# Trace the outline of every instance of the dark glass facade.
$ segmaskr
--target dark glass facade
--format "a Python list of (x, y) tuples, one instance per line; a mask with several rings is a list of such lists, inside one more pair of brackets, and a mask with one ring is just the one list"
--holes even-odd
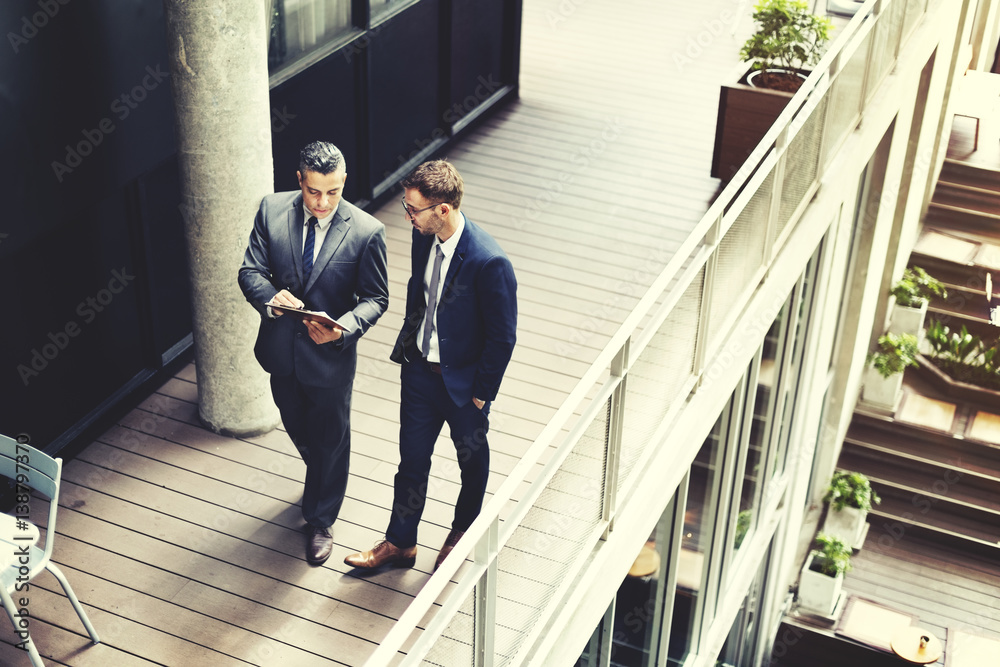
[[(0, 5), (0, 21), (8, 42), (0, 51), (0, 148), (4, 157), (0, 182), (7, 205), (0, 227), (0, 278), (7, 300), (0, 339), (0, 433), (31, 435), (32, 443), (53, 453), (74, 442), (148, 383), (155, 382), (190, 349), (191, 318), (172, 100), (163, 5), (160, 0), (97, 0), (90, 2), (11, 0)], [(293, 189), (299, 147), (318, 138), (334, 141), (343, 149), (351, 170), (346, 196), (367, 207), (390, 193), (401, 175), (453, 140), (472, 120), (517, 93), (521, 0), (391, 0), (270, 0), (273, 24), (269, 49), (271, 76), (271, 126), (276, 190)]]

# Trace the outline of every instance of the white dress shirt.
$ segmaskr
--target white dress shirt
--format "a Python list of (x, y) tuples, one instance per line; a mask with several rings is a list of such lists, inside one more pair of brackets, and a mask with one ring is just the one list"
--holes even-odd
[[(331, 221), (336, 214), (338, 209), (335, 209), (325, 217), (321, 219), (318, 218), (315, 232), (313, 261), (317, 258), (325, 238), (331, 226)], [(304, 211), (305, 212), (303, 226), (303, 252), (305, 247), (306, 235), (308, 234), (309, 226), (308, 221), (310, 217), (315, 217), (308, 208), (307, 206), (303, 205)]]
[[(447, 273), (456, 250), (458, 242), (464, 230), (465, 224), (465, 216), (462, 212), (457, 228), (454, 233), (443, 243), (436, 237), (434, 242), (431, 246), (423, 281), (425, 303), (429, 303), (430, 299), (429, 288), (432, 276), (436, 247), (440, 245), (443, 255), (440, 270), (438, 287), (437, 302), (440, 306), (441, 295), (446, 281)], [(433, 315), (433, 328), (430, 338), (427, 360), (433, 363), (440, 363), (440, 350), (437, 327), (437, 307)], [(417, 331), (417, 341), (423, 340), (426, 319), (424, 319)]]
[[(324, 218), (318, 219), (315, 232), (313, 261), (315, 262), (327, 234), (331, 226), (332, 220), (339, 208), (339, 203), (338, 208), (334, 210)], [(310, 217), (315, 217), (306, 205), (303, 204), (304, 213), (302, 250), (304, 253), (306, 238), (309, 228), (308, 222)], [(278, 317), (268, 305), (267, 312), (269, 318), (274, 319)]]

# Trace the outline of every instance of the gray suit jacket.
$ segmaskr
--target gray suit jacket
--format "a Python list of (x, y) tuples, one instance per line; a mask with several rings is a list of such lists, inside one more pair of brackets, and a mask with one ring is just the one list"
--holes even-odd
[[(239, 274), (239, 284), (246, 298), (261, 313), (261, 324), (255, 348), (256, 357), (266, 372), (281, 376), (295, 374), (303, 384), (321, 387), (333, 387), (353, 381), (356, 364), (356, 342), (384, 313), (388, 305), (387, 266), (384, 226), (376, 219), (345, 200), (341, 200), (307, 282), (303, 284), (302, 256), (304, 212), (301, 191), (268, 194), (262, 200)], [(349, 326), (342, 339), (318, 346), (309, 337), (300, 321), (289, 315), (271, 319), (265, 305), (280, 289), (287, 289), (304, 302), (307, 309), (325, 312)]]

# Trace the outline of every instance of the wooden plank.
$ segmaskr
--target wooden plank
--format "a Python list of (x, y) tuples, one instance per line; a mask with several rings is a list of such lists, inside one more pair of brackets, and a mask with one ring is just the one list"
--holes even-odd
[[(341, 563), (344, 556), (380, 540), (387, 522), (398, 455), (399, 368), (387, 359), (402, 320), (411, 232), (395, 200), (374, 212), (388, 227), (390, 306), (382, 320), (358, 343), (359, 368), (354, 390), (351, 478), (341, 518), (334, 527), (335, 553), (325, 566), (313, 569), (304, 562), (300, 512), (303, 466), (284, 429), (252, 438), (232, 439), (205, 431), (197, 418), (197, 370), (190, 364), (67, 465), (57, 553), (99, 624), (117, 625), (122, 632), (88, 664), (286, 664), (361, 664), (427, 579), (438, 547), (448, 531), (459, 486), (455, 453), (445, 431), (436, 444), (416, 568), (359, 576)], [(648, 0), (633, 0), (626, 9), (577, 2), (570, 17), (561, 15), (558, 0), (539, 0), (525, 5), (520, 98), (481, 125), (450, 152), (468, 184), (464, 210), (499, 240), (513, 261), (519, 281), (519, 340), (491, 416), (491, 472), (487, 493), (494, 494), (715, 197), (719, 182), (708, 175), (718, 77), (729, 75), (735, 56), (725, 44), (706, 50), (697, 67), (680, 68), (663, 44), (682, 44), (718, 6), (670, 7)], [(539, 508), (515, 538), (512, 555), (543, 570), (553, 554), (574, 548), (571, 540), (552, 531), (558, 517)], [(84, 640), (54, 626), (43, 639), (68, 655)], [(577, 467), (569, 466), (553, 493), (572, 502)], [(531, 613), (520, 599), (500, 602), (522, 616)], [(552, 543), (543, 556), (529, 553), (543, 536)], [(594, 49), (594, 43), (629, 43), (629, 49)], [(500, 643), (514, 641), (516, 631), (501, 629)], [(175, 645), (181, 657), (163, 655)], [(553, 30), (549, 13), (562, 19)], [(532, 596), (545, 594), (539, 581)]]
[[(212, 647), (182, 638), (137, 621), (128, 614), (133, 602), (128, 602), (122, 614), (112, 613), (87, 605), (88, 614), (103, 642), (93, 646), (65, 596), (52, 592), (41, 586), (32, 586), (30, 599), (33, 621), (42, 621), (31, 626), (32, 635), (40, 654), (65, 664), (82, 667), (103, 667), (122, 664), (146, 664), (145, 661), (134, 661), (126, 654), (140, 647), (145, 658), (159, 664), (206, 664), (232, 666), (247, 664)], [(78, 578), (86, 579), (80, 572), (71, 572)], [(50, 582), (61, 592), (59, 585), (49, 578)], [(26, 659), (22, 664), (31, 664)]]
[[(139, 433), (146, 433), (164, 439), (215, 452), (217, 455), (245, 461), (247, 456), (263, 455), (252, 448), (248, 449), (217, 446), (213, 449), (206, 448), (200, 436), (201, 430), (196, 424), (194, 406), (162, 396), (156, 396), (141, 405), (145, 408), (153, 408), (149, 413), (137, 412), (122, 419), (122, 425)], [(392, 404), (386, 399), (372, 397), (365, 401), (358, 401), (352, 421), (352, 427), (356, 439), (362, 436), (369, 435), (394, 445), (398, 431), (398, 419), (389, 419), (379, 416), (388, 412), (394, 416), (398, 410), (398, 404)], [(491, 413), (491, 447), (503, 456), (505, 442), (514, 446), (514, 456), (518, 456), (540, 429), (544, 422), (515, 424), (513, 418), (509, 416), (514, 410), (494, 409)], [(267, 451), (275, 451), (293, 458), (299, 458), (286, 435), (280, 442), (274, 438), (267, 441), (281, 446)], [(511, 425), (520, 428), (526, 435), (520, 438), (505, 431)], [(365, 430), (364, 425), (370, 423), (365, 416), (375, 418), (380, 426), (373, 430)], [(120, 432), (117, 437), (130, 439), (134, 436)], [(378, 407), (393, 405), (392, 412)], [(261, 441), (247, 438), (246, 442), (256, 443)]]
[[(219, 535), (209, 546), (218, 556), (205, 555), (196, 549), (208, 549), (203, 540), (200, 545), (181, 522), (96, 493), (78, 489), (74, 491), (74, 498), (84, 499), (93, 515), (70, 511), (61, 523), (62, 530), (79, 541), (104, 544), (109, 552), (175, 572), (182, 577), (227, 594), (244, 597), (249, 591), (256, 603), (275, 610), (305, 610), (311, 618), (327, 616), (342, 603), (336, 596), (361, 598), (364, 604), (378, 607), (383, 611), (401, 612), (411, 597), (361, 580), (363, 592), (330, 576), (324, 568), (312, 568), (300, 560), (289, 558)], [(374, 647), (373, 643), (343, 630), (332, 630), (323, 643), (339, 656), (362, 660)], [(417, 571), (406, 571), (402, 584), (427, 576)], [(103, 570), (93, 573), (103, 578), (114, 579), (114, 571)], [(109, 522), (108, 512), (123, 517), (119, 526)], [(361, 615), (357, 607), (341, 621), (355, 619)], [(360, 626), (366, 631), (378, 632), (377, 625)], [(185, 587), (175, 598), (179, 602), (185, 599)], [(222, 554), (232, 563), (221, 560)]]

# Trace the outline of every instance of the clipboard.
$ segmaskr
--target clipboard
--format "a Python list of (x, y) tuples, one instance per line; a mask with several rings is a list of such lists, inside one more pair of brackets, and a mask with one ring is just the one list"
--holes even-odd
[(283, 313), (291, 315), (300, 320), (306, 320), (316, 322), (331, 329), (335, 327), (347, 332), (351, 331), (352, 327), (330, 316), (326, 312), (295, 308), (287, 306), (279, 305), (269, 301), (265, 305), (276, 309), (280, 309)]

